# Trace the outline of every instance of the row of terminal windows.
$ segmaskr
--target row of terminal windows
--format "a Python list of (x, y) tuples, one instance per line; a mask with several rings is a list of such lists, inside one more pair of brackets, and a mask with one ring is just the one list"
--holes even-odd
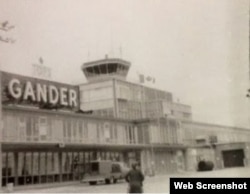
[(84, 72), (87, 77), (99, 77), (100, 75), (111, 74), (118, 74), (123, 76), (127, 76), (126, 75), (128, 71), (129, 67), (115, 63), (111, 63), (109, 64), (103, 64), (96, 66), (88, 67), (84, 69)]
[(142, 111), (141, 104), (140, 102), (130, 101), (118, 100), (118, 107), (119, 113), (118, 117), (120, 118), (129, 119), (141, 119), (142, 117)]
[(153, 89), (149, 88), (145, 88), (145, 99), (146, 101), (157, 100), (163, 100), (172, 101), (172, 94), (167, 92)]
[[(216, 137), (217, 141), (222, 143), (222, 142), (226, 143), (231, 142), (245, 142), (249, 141), (250, 137), (250, 134), (246, 133), (242, 133), (241, 131), (235, 132), (226, 129), (224, 130), (218, 128), (216, 131), (212, 131), (213, 127), (209, 127), (208, 125), (208, 127), (204, 129), (195, 127), (185, 127), (184, 132), (185, 130), (185, 134), (184, 134), (186, 141), (189, 140), (188, 142), (193, 143), (209, 143), (209, 138), (214, 137)], [(193, 141), (193, 142), (190, 141), (194, 140)]]
[(110, 109), (106, 108), (108, 109), (103, 109), (95, 110), (93, 111), (93, 115), (94, 115), (110, 118), (114, 118), (114, 112), (113, 108), (108, 108)]
[(137, 101), (137, 102), (142, 100), (143, 99), (143, 95), (142, 90), (140, 87), (134, 87), (131, 85), (119, 85), (117, 88), (117, 98), (119, 99), (123, 99), (131, 101)]
[(73, 118), (56, 116), (49, 116), (37, 114), (28, 113), (24, 114), (14, 112), (10, 113), (4, 112), (3, 117), (4, 124), (3, 137), (3, 141), (25, 141), (23, 142), (32, 141), (50, 142), (81, 143), (102, 143), (125, 144), (129, 144), (144, 143), (143, 141), (139, 143), (138, 136), (144, 136), (139, 133), (148, 133), (144, 130), (139, 131), (134, 125), (129, 125), (121, 123), (105, 122), (98, 121), (94, 120), (85, 120)]

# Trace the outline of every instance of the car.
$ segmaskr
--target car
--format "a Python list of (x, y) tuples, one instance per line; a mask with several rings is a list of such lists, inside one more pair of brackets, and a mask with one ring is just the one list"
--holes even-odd
[(107, 184), (115, 183), (119, 180), (121, 180), (125, 178), (125, 176), (129, 170), (124, 163), (120, 162), (116, 162), (108, 160), (97, 160), (93, 161), (90, 161), (89, 165), (89, 169), (87, 173), (85, 173), (84, 178), (80, 181), (84, 183), (89, 183), (90, 185), (94, 185), (98, 183), (99, 182), (104, 182)]

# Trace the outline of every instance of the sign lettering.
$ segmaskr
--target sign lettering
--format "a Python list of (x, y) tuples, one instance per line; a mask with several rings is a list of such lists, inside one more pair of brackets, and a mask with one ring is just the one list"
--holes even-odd
[(49, 84), (48, 85), (39, 83), (33, 84), (29, 81), (26, 81), (24, 84), (20, 82), (20, 80), (14, 78), (9, 81), (8, 86), (8, 92), (12, 98), (19, 100), (30, 100), (33, 102), (40, 102), (49, 103), (55, 105), (60, 105), (70, 107), (77, 107), (78, 105), (77, 92), (76, 90), (72, 88), (62, 87), (56, 87), (55, 85)]

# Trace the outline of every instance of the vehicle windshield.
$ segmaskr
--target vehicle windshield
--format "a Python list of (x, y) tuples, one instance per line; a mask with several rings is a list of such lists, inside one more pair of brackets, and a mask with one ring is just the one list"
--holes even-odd
[(128, 165), (122, 162), (118, 162), (116, 163), (121, 164), (119, 165), (123, 168), (128, 168)]
[(95, 162), (91, 163), (91, 172), (99, 172), (99, 163), (98, 162)]

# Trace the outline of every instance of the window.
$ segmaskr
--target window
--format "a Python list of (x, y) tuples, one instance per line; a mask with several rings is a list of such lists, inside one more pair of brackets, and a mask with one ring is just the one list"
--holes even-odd
[(73, 131), (73, 139), (75, 142), (78, 138), (79, 137), (77, 133), (77, 122), (75, 119), (72, 124), (73, 126), (72, 125)]
[(67, 137), (67, 124), (65, 120), (64, 119), (63, 126), (63, 136), (65, 140)]
[(43, 140), (45, 140), (47, 136), (48, 128), (48, 126), (47, 117), (41, 116), (43, 117), (39, 117), (39, 125), (38, 123), (39, 131), (40, 139)]
[(27, 123), (26, 132), (27, 138), (30, 138), (32, 135), (32, 119), (33, 121), (32, 117), (27, 117)]
[(79, 120), (78, 124), (80, 125), (78, 125), (79, 129), (78, 127), (79, 133), (79, 139), (81, 140), (83, 136), (83, 125), (82, 121)]
[(121, 168), (119, 164), (112, 164), (112, 173), (120, 173), (121, 172)]
[(19, 130), (18, 128), (21, 140), (23, 140), (26, 135), (26, 123), (25, 116), (20, 116), (19, 119), (18, 126)]
[(70, 141), (71, 137), (71, 122), (69, 119), (67, 122), (67, 137)]
[(196, 143), (199, 144), (205, 144), (206, 143), (206, 139), (205, 138), (203, 139), (196, 139)]
[(118, 98), (122, 99), (129, 100), (131, 95), (130, 92), (129, 88), (125, 86), (119, 86), (118, 94)]

